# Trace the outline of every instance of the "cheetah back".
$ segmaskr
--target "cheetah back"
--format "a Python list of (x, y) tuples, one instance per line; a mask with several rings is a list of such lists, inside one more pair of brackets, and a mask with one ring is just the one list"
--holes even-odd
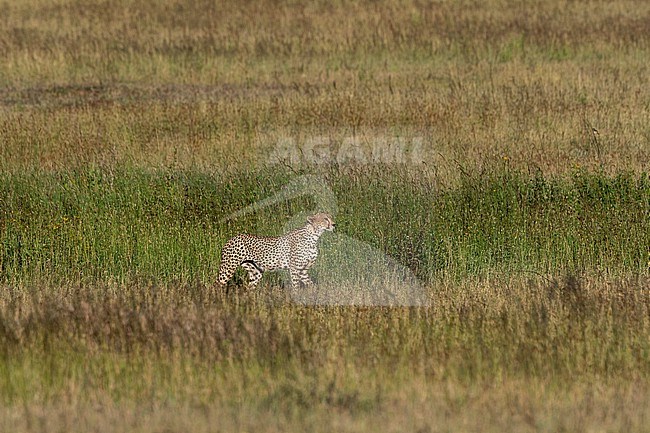
[(223, 249), (231, 253), (229, 258), (228, 256), (228, 261), (236, 266), (240, 265), (243, 261), (252, 261), (260, 270), (265, 271), (289, 267), (290, 245), (284, 237), (270, 237), (241, 234), (232, 238)]

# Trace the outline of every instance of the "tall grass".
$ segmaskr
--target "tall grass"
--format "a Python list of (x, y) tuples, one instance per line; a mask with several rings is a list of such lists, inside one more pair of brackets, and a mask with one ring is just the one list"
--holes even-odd
[[(497, 171), (464, 179), (460, 187), (439, 188), (399, 170), (345, 172), (332, 167), (327, 176), (341, 211), (337, 217), (341, 233), (369, 243), (397, 260), (428, 282), (437, 276), (473, 277), (498, 272), (532, 272), (551, 276), (565, 272), (648, 273), (650, 241), (650, 183), (647, 175), (623, 174), (614, 177), (577, 171), (570, 179), (530, 177), (511, 171)], [(238, 230), (278, 235), (282, 225), (294, 213), (318, 204), (302, 200), (280, 204), (228, 224), (221, 222), (228, 214), (277, 192), (295, 176), (290, 170), (223, 176), (184, 171), (150, 172), (134, 169), (112, 171), (91, 169), (53, 174), (10, 175), (0, 178), (0, 252), (1, 278), (6, 282), (47, 280), (96, 282), (107, 280), (127, 281), (137, 277), (162, 281), (215, 281), (221, 245)]]
[(0, 18), (0, 106), (0, 129), (4, 146), (0, 146), (0, 170), (61, 169), (73, 166), (134, 164), (156, 168), (174, 166), (212, 171), (256, 162), (267, 154), (266, 133), (281, 136), (333, 136), (410, 134), (423, 137), (430, 156), (427, 161), (447, 178), (458, 180), (457, 162), (468, 171), (479, 170), (486, 159), (508, 157), (510, 165), (522, 171), (539, 167), (545, 174), (570, 173), (576, 166), (602, 169), (614, 174), (620, 170), (649, 171), (647, 106), (648, 6), (644, 1), (516, 4), (498, 1), (400, 5), (395, 2), (297, 5), (261, 1), (254, 4), (198, 2), (190, 6), (178, 1), (109, 3), (29, 0), (25, 2), (8, 2)]
[[(650, 321), (650, 131), (647, 81), (650, 3), (644, 1), (528, 2), (275, 2), (26, 0), (0, 3), (0, 430), (5, 431), (395, 431), (647, 431), (649, 412)], [(425, 307), (304, 306), (294, 303), (276, 275), (265, 277), (259, 291), (245, 291), (241, 272), (228, 296), (215, 286), (221, 245), (236, 232), (276, 234), (299, 222), (296, 215), (336, 203), (337, 233), (322, 238), (321, 256), (312, 272), (318, 281), (328, 266), (347, 272), (355, 261), (335, 249), (352, 239), (378, 256), (388, 255), (417, 275), (429, 304)], [(295, 197), (231, 220), (227, 216), (273, 195), (304, 175), (332, 194), (324, 205), (316, 195)], [(391, 161), (390, 154), (369, 157), (376, 144), (405, 143), (420, 143), (419, 161)], [(362, 158), (347, 162), (338, 157), (351, 138)], [(285, 142), (297, 145), (287, 161), (273, 161), (274, 152)], [(323, 142), (321, 160), (309, 148)]]
[[(387, 423), (443, 423), (438, 411), (447, 412), (447, 423), (462, 422), (464, 409), (483, 414), (487, 407), (477, 403), (489, 393), (491, 404), (510, 408), (513, 425), (502, 427), (515, 432), (518, 416), (531, 416), (530, 423), (546, 430), (546, 423), (594, 422), (593, 416), (581, 413), (582, 407), (601, 413), (616, 399), (618, 410), (607, 421), (608, 428), (623, 422), (636, 429), (647, 419), (647, 377), (650, 353), (648, 340), (650, 303), (647, 277), (614, 282), (570, 277), (555, 280), (507, 278), (469, 282), (438, 282), (432, 285), (432, 306), (426, 309), (337, 307), (333, 308), (306, 307), (286, 302), (278, 288), (226, 296), (199, 283), (66, 286), (36, 288), (4, 286), (0, 300), (0, 393), (7, 415), (12, 407), (19, 425), (27, 431), (23, 420), (43, 417), (54, 423), (70, 417), (66, 407), (78, 408), (77, 421), (95, 425), (122, 413), (113, 422), (110, 431), (124, 431), (143, 418), (129, 415), (129, 408), (142, 410), (142, 416), (168, 425), (180, 422), (201, 429), (206, 416), (223, 429), (238, 429), (229, 423), (246, 418), (251, 425), (275, 431), (279, 422), (292, 429), (313, 428), (320, 431), (333, 423), (332, 410), (341, 417), (341, 428), (353, 428), (355, 420), (385, 419)], [(180, 412), (169, 420), (163, 415), (168, 407)], [(548, 402), (554, 398), (565, 410), (558, 412)], [(495, 428), (498, 417), (484, 427)], [(268, 415), (274, 422), (264, 427)]]
[(644, 1), (572, 4), (561, 9), (556, 3), (512, 4), (497, 1), (426, 4), (415, 2), (402, 3), (391, 0), (373, 3), (338, 2), (318, 2), (308, 5), (265, 1), (248, 4), (232, 1), (218, 3), (200, 2), (189, 5), (175, 0), (137, 2), (126, 1), (115, 4), (100, 2), (57, 1), (31, 0), (6, 4), (2, 17), (2, 75), (12, 83), (83, 81), (99, 82), (155, 79), (166, 82), (238, 82), (273, 78), (275, 68), (282, 68), (280, 80), (294, 78), (294, 68), (306, 68), (313, 79), (321, 78), (312, 70), (320, 63), (331, 69), (348, 69), (351, 61), (366, 64), (386, 61), (388, 71), (402, 68), (398, 59), (431, 57), (448, 62), (458, 60), (478, 63), (488, 56), (502, 62), (516, 60), (554, 62), (580, 56), (590, 60), (602, 53), (637, 52), (647, 47), (648, 37), (646, 32), (648, 7)]

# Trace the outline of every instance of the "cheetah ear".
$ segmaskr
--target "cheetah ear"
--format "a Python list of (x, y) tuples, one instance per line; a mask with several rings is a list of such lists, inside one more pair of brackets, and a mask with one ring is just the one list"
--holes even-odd
[(307, 219), (307, 221), (308, 223), (313, 225), (314, 223), (314, 218), (313, 216), (309, 216)]

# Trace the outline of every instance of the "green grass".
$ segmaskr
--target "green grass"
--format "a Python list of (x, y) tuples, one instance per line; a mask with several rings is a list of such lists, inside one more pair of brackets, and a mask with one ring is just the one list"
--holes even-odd
[[(499, 169), (465, 179), (456, 187), (438, 187), (401, 169), (366, 170), (350, 173), (331, 167), (321, 178), (337, 199), (339, 232), (374, 246), (414, 271), (423, 281), (432, 282), (437, 276), (466, 278), (502, 272), (553, 275), (565, 273), (645, 274), (648, 270), (650, 242), (650, 181), (647, 174), (622, 174), (615, 176), (577, 171), (569, 178), (548, 178)], [(0, 180), (0, 253), (1, 277), (4, 282), (38, 281), (94, 283), (109, 280), (125, 282), (140, 278), (163, 282), (199, 280), (208, 283), (215, 281), (221, 245), (239, 230), (278, 236), (291, 215), (304, 208), (318, 206), (313, 197), (302, 197), (278, 204), (226, 224), (220, 221), (229, 214), (272, 195), (296, 177), (290, 170), (275, 169), (243, 175), (208, 175), (193, 171), (146, 171), (138, 169), (108, 170), (90, 169), (48, 174), (4, 175)]]

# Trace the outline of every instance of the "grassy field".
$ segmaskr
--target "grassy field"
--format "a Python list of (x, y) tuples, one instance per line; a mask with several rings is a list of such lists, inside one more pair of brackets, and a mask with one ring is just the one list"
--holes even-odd
[[(650, 4), (644, 1), (522, 2), (490, 0), (483, 2), (231, 2), (26, 0), (0, 4), (0, 430), (19, 432), (64, 431), (128, 432), (163, 431), (650, 431)], [(363, 279), (378, 271), (368, 263), (391, 259), (416, 279), (426, 306), (308, 305), (297, 302), (280, 275), (265, 276), (258, 291), (244, 290), (245, 274), (238, 273), (227, 294), (215, 285), (221, 247), (235, 232), (278, 235), (316, 209), (336, 213), (337, 231), (323, 235), (321, 256), (312, 273), (321, 286), (335, 280), (340, 293), (358, 293)]]

